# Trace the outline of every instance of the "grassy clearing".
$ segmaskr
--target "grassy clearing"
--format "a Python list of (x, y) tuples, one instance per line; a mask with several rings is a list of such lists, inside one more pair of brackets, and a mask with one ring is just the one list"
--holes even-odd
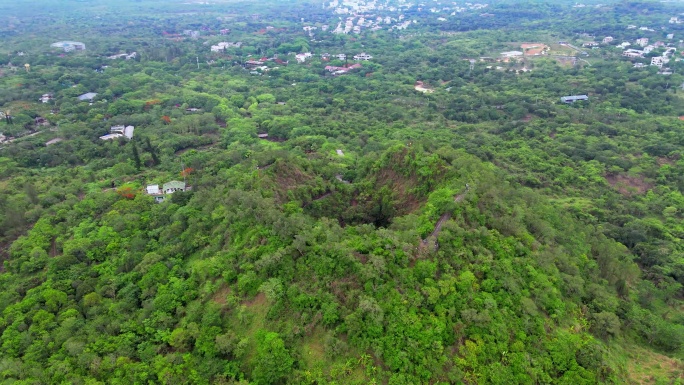
[(631, 384), (675, 384), (684, 382), (684, 362), (678, 359), (672, 358), (666, 356), (637, 346), (633, 346), (626, 349), (628, 358), (627, 367), (629, 378)]

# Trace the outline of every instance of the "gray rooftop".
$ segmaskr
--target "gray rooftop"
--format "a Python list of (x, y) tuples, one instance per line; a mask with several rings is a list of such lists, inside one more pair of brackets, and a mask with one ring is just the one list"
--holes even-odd
[(589, 99), (590, 98), (586, 95), (573, 95), (571, 96), (567, 96), (561, 97), (561, 101), (565, 103), (571, 103), (577, 101), (584, 101)]
[(91, 100), (97, 96), (97, 93), (91, 92), (78, 96), (78, 99), (82, 101), (87, 100)]

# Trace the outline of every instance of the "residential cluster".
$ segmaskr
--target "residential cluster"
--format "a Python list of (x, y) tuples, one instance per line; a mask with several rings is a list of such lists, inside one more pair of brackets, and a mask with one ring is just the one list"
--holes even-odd
[[(635, 46), (639, 46), (641, 49), (629, 48), (633, 45), (627, 41), (617, 45), (624, 50), (622, 56), (635, 59), (645, 58), (646, 55), (657, 49), (664, 49), (664, 51), (658, 56), (651, 57), (650, 65), (655, 66), (662, 70), (665, 65), (669, 63), (671, 59), (676, 53), (677, 49), (670, 44), (661, 41), (657, 41), (651, 44), (648, 38), (643, 37), (635, 40)], [(645, 66), (643, 63), (635, 63), (634, 68), (641, 68)], [(666, 70), (663, 74), (668, 74)]]

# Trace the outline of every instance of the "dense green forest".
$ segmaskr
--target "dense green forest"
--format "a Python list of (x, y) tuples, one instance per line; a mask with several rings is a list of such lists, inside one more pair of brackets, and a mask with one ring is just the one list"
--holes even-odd
[[(501, 1), (486, 3), (325, 2), (153, 1), (91, 2), (40, 0), (41, 9), (0, 0), (0, 261), (0, 381), (9, 384), (678, 384), (684, 383), (684, 117), (683, 6), (679, 3), (632, 1), (613, 2)], [(653, 50), (629, 59), (618, 44), (648, 37)], [(119, 125), (136, 127), (131, 138), (100, 139)], [(149, 192), (174, 180), (190, 188), (163, 195)], [(57, 41), (83, 42), (85, 50), (51, 47)], [(565, 104), (560, 97), (587, 94), (588, 100)], [(659, 56), (670, 60), (661, 68), (650, 63)], [(511, 60), (501, 53), (520, 50)], [(363, 52), (372, 59), (352, 59)]]

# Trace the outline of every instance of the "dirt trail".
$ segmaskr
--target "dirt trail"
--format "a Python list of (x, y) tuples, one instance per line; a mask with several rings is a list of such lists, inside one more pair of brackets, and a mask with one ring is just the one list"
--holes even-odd
[[(443, 224), (451, 218), (451, 213), (444, 213), (437, 222), (433, 231), (427, 238), (423, 239), (421, 243), (421, 247), (427, 246), (430, 239), (433, 238), (435, 245), (435, 251), (438, 247), (437, 238), (442, 228)], [(467, 191), (454, 197), (454, 202), (458, 203), (462, 201), (466, 197)]]

